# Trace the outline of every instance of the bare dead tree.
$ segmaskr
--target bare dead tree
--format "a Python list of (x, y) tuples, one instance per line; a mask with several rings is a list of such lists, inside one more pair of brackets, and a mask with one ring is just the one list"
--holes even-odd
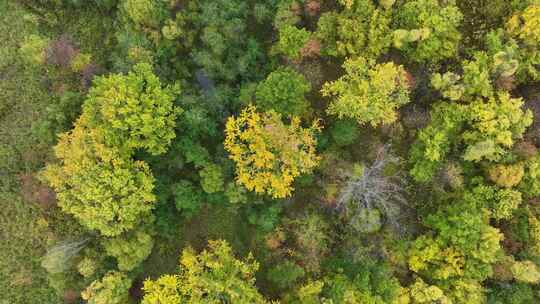
[(405, 196), (405, 191), (401, 185), (404, 180), (399, 171), (390, 175), (385, 175), (384, 171), (388, 164), (399, 164), (399, 158), (395, 157), (388, 153), (388, 147), (386, 146), (378, 151), (376, 160), (369, 167), (365, 167), (362, 173), (357, 176), (350, 174), (349, 179), (341, 191), (337, 201), (337, 209), (346, 217), (350, 224), (361, 221), (367, 212), (379, 212), (390, 225), (398, 232), (402, 232), (403, 227), (400, 223), (402, 216), (403, 208), (409, 206)]
[(52, 274), (61, 273), (65, 271), (71, 267), (73, 259), (86, 245), (89, 239), (83, 239), (76, 241), (68, 241), (62, 242), (47, 250), (46, 254), (43, 256), (41, 264), (47, 271)]

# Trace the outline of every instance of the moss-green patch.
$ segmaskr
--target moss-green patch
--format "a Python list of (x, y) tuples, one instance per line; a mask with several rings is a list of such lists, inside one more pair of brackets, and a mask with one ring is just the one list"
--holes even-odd
[(208, 240), (215, 240), (222, 239), (228, 241), (233, 248), (235, 253), (240, 256), (246, 256), (249, 251), (252, 236), (248, 222), (231, 208), (224, 204), (206, 205), (199, 214), (189, 219), (177, 219), (183, 223), (179, 225), (176, 238), (172, 240), (158, 239), (151, 255), (144, 264), (143, 269), (144, 277), (156, 277), (165, 273), (175, 273), (178, 267), (179, 256), (184, 248), (190, 246), (196, 250), (200, 251), (207, 247)]

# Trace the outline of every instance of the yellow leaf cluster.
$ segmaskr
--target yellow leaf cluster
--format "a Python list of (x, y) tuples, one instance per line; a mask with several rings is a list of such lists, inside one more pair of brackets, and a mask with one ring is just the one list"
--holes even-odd
[(124, 156), (116, 149), (103, 145), (97, 138), (93, 130), (88, 128), (79, 119), (73, 130), (60, 136), (59, 142), (55, 148), (55, 154), (59, 162), (55, 164), (49, 164), (43, 172), (43, 177), (57, 193), (58, 203), (64, 212), (71, 214), (89, 229), (95, 229), (105, 236), (116, 236), (135, 227), (142, 219), (149, 215), (156, 197), (151, 193), (154, 187), (154, 179), (147, 164)]
[(508, 31), (513, 35), (521, 39), (522, 41), (531, 46), (538, 46), (540, 43), (540, 5), (530, 5), (522, 13), (516, 14), (507, 22), (506, 26)]
[(533, 255), (540, 257), (540, 221), (530, 210), (528, 216), (531, 241), (531, 246), (530, 250)]
[(64, 212), (71, 214), (88, 228), (97, 230), (104, 236), (114, 237), (132, 229), (149, 216), (156, 200), (152, 192), (154, 187), (154, 179), (147, 164), (133, 159), (135, 149), (144, 148), (153, 155), (164, 153), (171, 140), (175, 137), (174, 128), (176, 115), (182, 111), (172, 105), (176, 88), (162, 88), (159, 78), (153, 74), (151, 65), (143, 64), (134, 67), (134, 71), (126, 75), (113, 75), (97, 79), (83, 107), (83, 112), (70, 132), (60, 135), (59, 142), (54, 149), (58, 162), (47, 166), (42, 176), (57, 193), (58, 203)]
[(223, 299), (228, 299), (227, 303), (250, 304), (259, 304), (268, 303), (255, 287), (255, 273), (259, 266), (250, 253), (244, 260), (236, 259), (229, 244), (222, 240), (209, 241), (209, 248), (198, 254), (191, 248), (184, 249), (180, 259), (180, 275), (165, 275), (154, 281), (149, 279), (145, 281), (143, 289), (145, 293), (142, 304), (169, 304), (184, 303), (189, 304), (210, 303), (214, 304), (223, 303)]
[(310, 172), (318, 163), (320, 159), (316, 154), (316, 140), (313, 134), (321, 128), (316, 120), (310, 128), (301, 127), (299, 118), (293, 116), (289, 125), (283, 123), (279, 114), (273, 111), (259, 113), (254, 106), (249, 106), (237, 117), (230, 117), (226, 124), (226, 138), (224, 144), (225, 148), (229, 153), (231, 158), (236, 164), (236, 178), (238, 183), (244, 186), (249, 190), (259, 193), (266, 193), (275, 198), (283, 198), (291, 195), (293, 189), (292, 184), (295, 178), (302, 174)]
[(492, 167), (488, 171), (489, 179), (499, 186), (507, 188), (510, 188), (516, 185), (520, 182), (524, 175), (524, 167), (522, 163), (507, 165), (502, 164), (498, 164)]

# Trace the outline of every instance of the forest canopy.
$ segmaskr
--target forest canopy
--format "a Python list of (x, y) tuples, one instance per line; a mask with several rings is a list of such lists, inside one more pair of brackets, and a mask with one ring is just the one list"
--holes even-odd
[(326, 304), (540, 304), (540, 0), (0, 0), (0, 155), (0, 289), (3, 303), (173, 304), (188, 303), (252, 304), (257, 303)]

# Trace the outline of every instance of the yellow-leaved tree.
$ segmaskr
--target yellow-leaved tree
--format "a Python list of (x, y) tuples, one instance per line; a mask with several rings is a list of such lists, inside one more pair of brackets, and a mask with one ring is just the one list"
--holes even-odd
[(325, 83), (321, 91), (324, 96), (333, 98), (327, 110), (329, 114), (336, 115), (340, 118), (348, 118), (355, 119), (360, 124), (365, 124), (369, 123), (373, 126), (378, 126), (382, 124), (389, 124), (395, 122), (398, 116), (397, 111), (401, 106), (410, 102), (409, 95), (409, 81), (406, 73), (403, 67), (390, 62), (382, 64), (377, 64), (372, 60), (361, 57), (351, 59), (347, 59), (343, 66), (347, 74), (335, 81)]
[(82, 298), (89, 304), (124, 304), (129, 302), (129, 289), (131, 286), (132, 281), (125, 273), (121, 272), (111, 271), (106, 274), (102, 279), (93, 281), (81, 294)]
[(291, 195), (293, 190), (292, 184), (295, 178), (302, 174), (309, 173), (316, 167), (320, 159), (316, 154), (316, 140), (314, 136), (321, 128), (317, 120), (308, 128), (303, 128), (300, 123), (300, 118), (292, 117), (289, 125), (282, 122), (281, 115), (273, 111), (259, 113), (254, 106), (247, 106), (238, 117), (230, 117), (226, 124), (226, 138), (224, 144), (225, 148), (229, 153), (231, 158), (236, 164), (236, 181), (251, 191), (268, 194), (275, 198), (284, 198)]
[(44, 178), (57, 193), (58, 204), (64, 212), (72, 215), (88, 228), (99, 231), (103, 236), (114, 237), (131, 230), (146, 220), (151, 214), (156, 199), (152, 192), (154, 188), (154, 178), (147, 164), (133, 159), (133, 155), (137, 149), (144, 149), (154, 155), (164, 153), (175, 136), (174, 127), (176, 118), (181, 109), (175, 107), (173, 101), (178, 91), (177, 87), (163, 87), (157, 76), (153, 74), (151, 65), (139, 63), (129, 74), (115, 74), (98, 78), (95, 82), (83, 107), (83, 113), (76, 122), (73, 130), (61, 135), (55, 150), (57, 162), (46, 167), (43, 173)]
[(171, 141), (176, 136), (174, 130), (177, 115), (181, 113), (181, 109), (174, 106), (174, 100), (179, 92), (179, 86), (167, 86), (163, 87), (159, 79), (152, 71), (152, 66), (144, 63), (134, 66), (132, 71), (126, 75), (120, 74), (114, 74), (96, 79), (83, 106), (83, 117), (85, 117), (86, 125), (100, 135), (102, 141), (108, 145), (124, 150), (130, 154), (135, 149), (144, 149), (154, 155), (163, 154), (167, 149)]
[(105, 236), (116, 236), (135, 227), (140, 223), (141, 219), (149, 215), (155, 201), (155, 197), (152, 193), (154, 186), (154, 179), (148, 166), (143, 162), (122, 157), (118, 150), (106, 146), (98, 142), (93, 131), (83, 126), (80, 119), (72, 131), (61, 135), (59, 142), (55, 148), (55, 154), (59, 162), (54, 164), (49, 164), (43, 173), (44, 177), (57, 193), (58, 204), (63, 211), (74, 216), (87, 228), (98, 231)]
[(253, 258), (251, 254), (245, 259), (241, 260), (235, 257), (229, 244), (225, 241), (209, 241), (209, 248), (197, 254), (190, 248), (184, 250), (180, 259), (180, 273), (176, 275), (164, 275), (156, 280), (145, 280), (143, 289), (145, 293), (142, 304), (213, 303), (261, 304), (267, 302), (254, 285), (255, 281), (255, 273), (258, 268), (258, 264)]

